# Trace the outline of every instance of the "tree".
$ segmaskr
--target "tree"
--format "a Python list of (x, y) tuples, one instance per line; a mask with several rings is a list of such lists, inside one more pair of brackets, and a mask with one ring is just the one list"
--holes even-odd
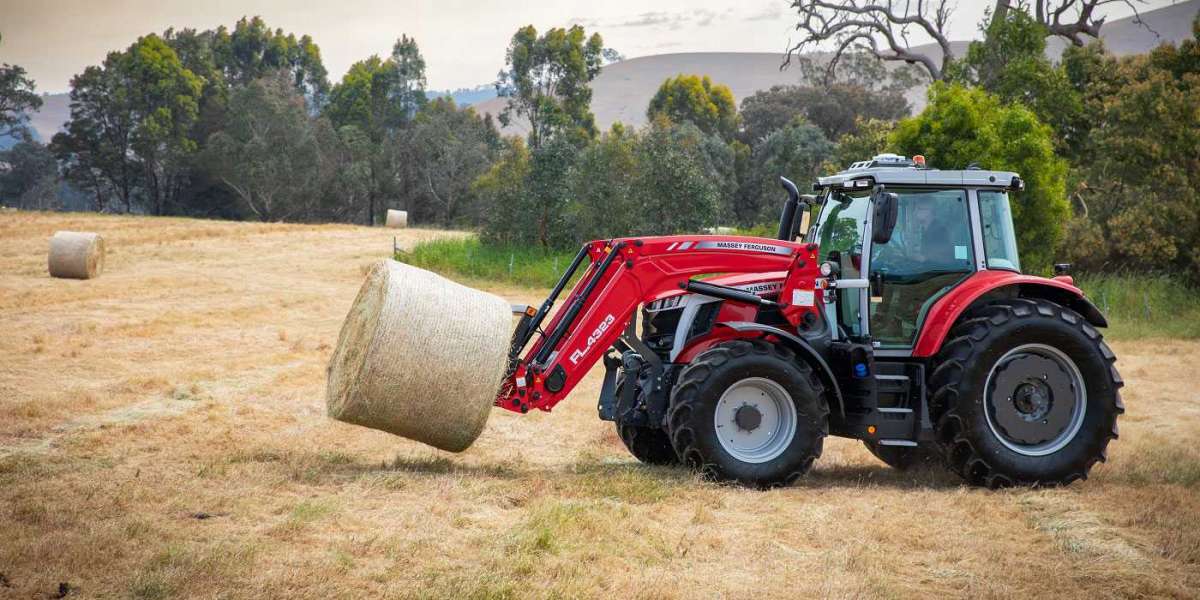
[[(1163, 45), (1148, 54), (1118, 60), (1094, 53), (1080, 63), (1116, 68), (1104, 73), (1095, 71), (1085, 77), (1099, 77), (1101, 87), (1118, 93), (1087, 97), (1088, 111), (1095, 111), (1086, 161), (1079, 164), (1083, 175), (1077, 194), (1085, 213), (1072, 229), (1085, 243), (1074, 243), (1068, 248), (1072, 259), (1092, 268), (1113, 267), (1181, 274), (1194, 282), (1200, 281), (1200, 261), (1194, 252), (1200, 243), (1200, 140), (1200, 45), (1200, 16), (1193, 21), (1193, 38), (1177, 46)], [(1086, 75), (1088, 67), (1076, 65)]]
[(741, 106), (742, 128), (740, 139), (751, 145), (800, 116), (820, 128), (828, 139), (837, 140), (843, 136), (857, 132), (857, 123), (861, 120), (895, 120), (909, 115), (911, 107), (904, 94), (922, 79), (918, 71), (908, 66), (889, 69), (878, 59), (866, 53), (856, 52), (843, 55), (836, 71), (832, 70), (833, 62), (823, 65), (804, 57), (797, 60), (803, 84), (792, 86), (774, 86), (768, 90), (761, 90), (743, 100)]
[(798, 116), (819, 127), (828, 139), (836, 140), (845, 135), (855, 133), (861, 119), (895, 120), (908, 115), (911, 107), (902, 94), (894, 92), (878, 92), (852, 84), (834, 83), (824, 87), (802, 86), (774, 86), (768, 90), (761, 90), (743, 100), (742, 107), (743, 130), (742, 139), (751, 145), (776, 130), (781, 129)]
[(298, 38), (292, 33), (285, 34), (281, 29), (271, 30), (259, 16), (251, 18), (242, 17), (230, 32), (224, 25), (212, 33), (211, 49), (214, 63), (230, 86), (246, 85), (265, 76), (270, 76), (282, 70), (287, 72), (293, 85), (302, 92), (312, 105), (318, 107), (322, 105), (329, 88), (327, 73), (322, 61), (319, 48), (307, 34)]
[(417, 197), (409, 204), (411, 219), (418, 222), (434, 222), (447, 226), (469, 222), (478, 224), (479, 212), (474, 205), (471, 183), (490, 166), (498, 133), (470, 108), (458, 109), (452, 98), (439, 98), (429, 103), (417, 116), (406, 140), (407, 151), (405, 157), (415, 183), (412, 187)]
[(163, 214), (182, 188), (190, 156), (198, 146), (189, 136), (197, 117), (202, 81), (184, 67), (173, 50), (158, 36), (152, 34), (141, 38), (125, 51), (110, 53), (101, 67), (89, 67), (71, 82), (71, 118), (64, 132), (55, 136), (53, 144), (56, 153), (66, 166), (69, 179), (96, 195), (96, 204), (103, 210), (110, 194), (116, 194), (127, 211), (133, 208), (135, 200), (142, 200), (153, 214)]
[(46, 146), (34, 141), (23, 141), (4, 151), (0, 151), (0, 163), (7, 164), (7, 170), (0, 170), (0, 204), (17, 206), (28, 209), (42, 209), (49, 208), (44, 201), (44, 194), (37, 193), (39, 189), (43, 190), (48, 187), (52, 195), (57, 186), (58, 180), (57, 163), (53, 155)]
[[(70, 120), (66, 123), (65, 130), (55, 135), (51, 144), (51, 149), (63, 166), (66, 179), (77, 187), (92, 195), (97, 211), (104, 212), (113, 207), (113, 199), (124, 206), (115, 208), (130, 212), (140, 181), (140, 171), (133, 160), (131, 145), (135, 119), (129, 98), (130, 90), (122, 85), (114, 69), (90, 66), (71, 80), (70, 103)], [(116, 56), (113, 52), (106, 61), (115, 64)]]
[[(955, 5), (951, 0), (900, 2), (868, 0), (793, 0), (791, 5), (798, 15), (797, 31), (801, 32), (801, 39), (789, 48), (788, 55), (799, 54), (827, 42), (834, 43), (833, 64), (848, 51), (867, 51), (883, 60), (919, 64), (933, 80), (942, 80), (955, 58), (948, 35), (948, 27)], [(1098, 37), (1105, 18), (1095, 16), (1095, 8), (1109, 4), (1120, 4), (1130, 7), (1138, 17), (1136, 4), (1141, 0), (1035, 0), (1015, 6), (1010, 5), (1010, 0), (997, 0), (992, 14), (1003, 21), (1008, 11), (1023, 11), (1032, 5), (1034, 19), (1044, 27), (1047, 34), (1066, 38), (1078, 47), (1084, 45), (1083, 36)], [(936, 42), (938, 56), (913, 51), (908, 40), (913, 29), (931, 38)]]
[(591, 90), (588, 83), (599, 73), (603, 58), (603, 40), (597, 33), (587, 38), (582, 27), (574, 26), (569, 29), (555, 28), (540, 36), (535, 28), (531, 25), (520, 28), (513, 36), (506, 53), (506, 70), (500, 71), (496, 86), (498, 93), (510, 100), (500, 115), (502, 125), (509, 125), (515, 116), (528, 119), (530, 125), (529, 146), (534, 150), (553, 137), (564, 135), (573, 143), (581, 145), (596, 135), (594, 117), (590, 110)]
[(406, 125), (427, 101), (425, 91), (426, 87), (425, 64), (415, 40), (403, 35), (394, 45), (392, 54), (386, 60), (373, 56), (353, 64), (341, 81), (332, 91), (325, 113), (337, 127), (355, 125), (377, 142)]
[[(717, 225), (723, 202), (729, 184), (710, 153), (713, 148), (707, 142), (712, 139), (692, 123), (676, 124), (659, 117), (643, 134), (637, 148), (638, 167), (635, 188), (638, 200), (637, 204), (641, 227), (632, 233), (642, 235), (659, 235), (673, 233), (698, 232)], [(732, 150), (724, 159), (732, 163)], [(719, 145), (728, 150), (727, 145)]]
[(25, 137), (28, 113), (36, 111), (42, 106), (42, 100), (35, 92), (35, 83), (27, 77), (25, 70), (19, 66), (0, 62), (0, 138), (9, 137)]
[(1064, 68), (1054, 64), (1045, 56), (1047, 27), (1022, 10), (1006, 10), (994, 15), (981, 28), (985, 40), (971, 42), (965, 57), (948, 70), (948, 79), (978, 86), (996, 95), (1005, 103), (1020, 102), (1032, 110), (1042, 122), (1049, 124), (1055, 131), (1057, 148), (1064, 155), (1071, 153), (1081, 142), (1081, 130), (1086, 128), (1087, 116), (1084, 112), (1080, 94), (1072, 85)]
[(129, 96), (136, 122), (131, 137), (131, 148), (138, 158), (142, 172), (143, 192), (152, 212), (157, 215), (165, 214), (165, 209), (182, 187), (189, 155), (197, 150), (198, 144), (189, 135), (198, 115), (202, 81), (183, 66), (175, 52), (157, 35), (152, 34), (139, 39), (127, 52), (118, 57), (117, 68), (134, 93)]
[(374, 55), (352, 65), (342, 80), (331, 91), (324, 113), (339, 131), (351, 125), (370, 141), (371, 147), (366, 153), (369, 176), (366, 191), (368, 203), (365, 223), (373, 225), (389, 203), (386, 198), (407, 196), (415, 183), (402, 181), (399, 161), (404, 150), (404, 141), (399, 138), (399, 132), (408, 127), (416, 114), (426, 102), (425, 64), (415, 40), (404, 35), (394, 44), (392, 53), (386, 60)]
[(485, 209), (481, 237), (486, 243), (498, 244), (529, 243), (536, 238), (536, 227), (528, 217), (529, 202), (526, 192), (526, 181), (531, 169), (531, 155), (524, 142), (518, 136), (505, 139), (505, 146), (496, 162), (474, 182), (471, 190), (480, 197)]
[(611, 129), (582, 151), (571, 170), (569, 178), (570, 195), (574, 200), (569, 214), (577, 240), (603, 239), (628, 235), (644, 227), (644, 218), (638, 205), (639, 198), (635, 186), (639, 166), (637, 150), (641, 139), (635, 130), (625, 128), (621, 123), (614, 123)]
[(286, 73), (254, 81), (236, 90), (230, 99), (227, 127), (210, 138), (205, 159), (213, 173), (238, 196), (247, 210), (261, 221), (273, 221), (300, 218), (310, 215), (323, 187), (325, 174), (323, 154), (332, 150), (323, 146), (319, 128), (328, 127), (327, 122), (312, 118), (307, 111), (304, 98), (293, 89)]
[(1005, 105), (995, 96), (982, 90), (937, 82), (928, 91), (929, 104), (921, 114), (900, 122), (890, 138), (890, 145), (903, 154), (924, 154), (931, 166), (944, 169), (961, 169), (976, 164), (986, 169), (1015, 171), (1026, 181), (1026, 191), (1013, 194), (1012, 210), (1023, 264), (1032, 271), (1047, 270), (1058, 244), (1063, 238), (1063, 225), (1071, 212), (1065, 194), (1066, 162), (1054, 155), (1052, 131), (1029, 110), (1021, 105)]
[(889, 152), (889, 137), (897, 124), (893, 121), (878, 119), (860, 119), (856, 125), (856, 132), (847, 134), (839, 139), (831, 160), (820, 170), (824, 172), (835, 172), (846, 168), (852, 163), (869, 159), (881, 153)]
[(350, 221), (359, 220), (356, 215), (363, 215), (363, 221), (369, 224), (373, 223), (375, 208), (373, 198), (374, 186), (372, 165), (377, 148), (368, 135), (356, 125), (345, 125), (337, 130), (338, 167), (336, 178), (338, 195), (342, 200), (338, 216)]
[(779, 176), (785, 176), (802, 187), (814, 180), (819, 173), (823, 162), (834, 150), (834, 146), (825, 136), (820, 129), (802, 119), (797, 119), (788, 125), (771, 133), (753, 148), (750, 172), (742, 191), (737, 209), (737, 220), (742, 225), (754, 225), (771, 222), (778, 218), (780, 202)]
[(727, 140), (731, 140), (737, 131), (738, 123), (737, 107), (732, 93), (727, 86), (713, 83), (708, 76), (686, 75), (681, 74), (662, 83), (650, 102), (647, 111), (647, 119), (653, 121), (657, 116), (662, 115), (677, 123), (691, 122), (707, 134), (716, 134)]

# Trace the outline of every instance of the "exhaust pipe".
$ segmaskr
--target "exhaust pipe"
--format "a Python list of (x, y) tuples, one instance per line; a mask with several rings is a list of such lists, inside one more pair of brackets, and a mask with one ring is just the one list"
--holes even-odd
[(787, 192), (789, 197), (784, 204), (781, 216), (777, 235), (777, 239), (785, 241), (791, 241), (794, 237), (794, 229), (793, 222), (800, 204), (800, 196), (797, 187), (793, 182), (786, 178), (781, 176), (780, 181), (782, 186)]

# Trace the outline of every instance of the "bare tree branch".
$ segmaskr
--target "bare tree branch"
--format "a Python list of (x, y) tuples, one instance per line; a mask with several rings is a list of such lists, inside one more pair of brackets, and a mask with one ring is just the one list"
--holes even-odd
[[(827, 68), (827, 78), (831, 78), (834, 70), (842, 55), (852, 49), (869, 52), (882, 60), (919, 64), (934, 81), (942, 79), (947, 66), (956, 58), (947, 35), (947, 29), (954, 8), (950, 0), (793, 0), (791, 6), (797, 12), (798, 22), (794, 28), (803, 35), (798, 42), (788, 44), (786, 59), (780, 68), (787, 68), (793, 55), (819, 49), (825, 42), (832, 42), (834, 51)], [(1137, 5), (1146, 0), (996, 0), (992, 18), (1004, 18), (1008, 10), (1027, 11), (1053, 35), (1065, 38), (1080, 47), (1085, 44), (1084, 36), (1098, 37), (1106, 18), (1096, 16), (1096, 8), (1120, 3), (1134, 12), (1134, 21), (1157, 35), (1141, 18)], [(941, 56), (913, 51), (908, 39), (912, 32), (925, 34), (937, 44)]]
[[(841, 55), (852, 47), (868, 51), (883, 60), (920, 64), (933, 80), (942, 79), (944, 67), (955, 58), (945, 29), (953, 10), (948, 0), (794, 0), (791, 7), (798, 12), (799, 21), (795, 28), (803, 34), (801, 40), (788, 48), (788, 60), (795, 54), (814, 49), (824, 42), (831, 41), (835, 43), (834, 64)], [(912, 51), (908, 35), (914, 29), (929, 36), (938, 46), (942, 55), (940, 61), (929, 55)]]

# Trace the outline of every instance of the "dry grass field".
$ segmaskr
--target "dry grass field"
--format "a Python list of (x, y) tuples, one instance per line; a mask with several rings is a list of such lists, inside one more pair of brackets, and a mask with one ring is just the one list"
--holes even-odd
[[(446, 454), (390, 435), (330, 421), (324, 414), (325, 367), (341, 323), (369, 262), (391, 254), (393, 231), (346, 226), (270, 225), (87, 215), (0, 213), (0, 597), (266, 598), (741, 597), (1051, 597), (1062, 598), (1195, 597), (1200, 589), (1200, 390), (1193, 379), (1200, 343), (1164, 340), (1116, 341), (1128, 410), (1107, 464), (1097, 466), (1090, 479), (1065, 489), (981, 491), (934, 470), (909, 475), (888, 470), (855, 442), (833, 439), (812, 473), (793, 487), (761, 493), (702, 482), (681, 470), (642, 467), (626, 453), (609, 424), (595, 419), (598, 372), (553, 414), (514, 415), (497, 411), (477, 445), (461, 455)], [(52, 280), (46, 274), (47, 239), (57, 229), (95, 230), (105, 235), (110, 251), (106, 274), (94, 281)], [(515, 301), (536, 302), (542, 290), (491, 289)], [(404, 229), (401, 245), (448, 233)]]

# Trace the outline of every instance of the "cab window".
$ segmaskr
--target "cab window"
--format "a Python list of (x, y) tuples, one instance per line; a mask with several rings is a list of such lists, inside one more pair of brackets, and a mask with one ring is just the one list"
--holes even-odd
[(1020, 267), (1017, 246), (1008, 195), (1005, 191), (991, 190), (980, 190), (978, 196), (986, 261), (989, 269), (1004, 269), (1020, 272)]

